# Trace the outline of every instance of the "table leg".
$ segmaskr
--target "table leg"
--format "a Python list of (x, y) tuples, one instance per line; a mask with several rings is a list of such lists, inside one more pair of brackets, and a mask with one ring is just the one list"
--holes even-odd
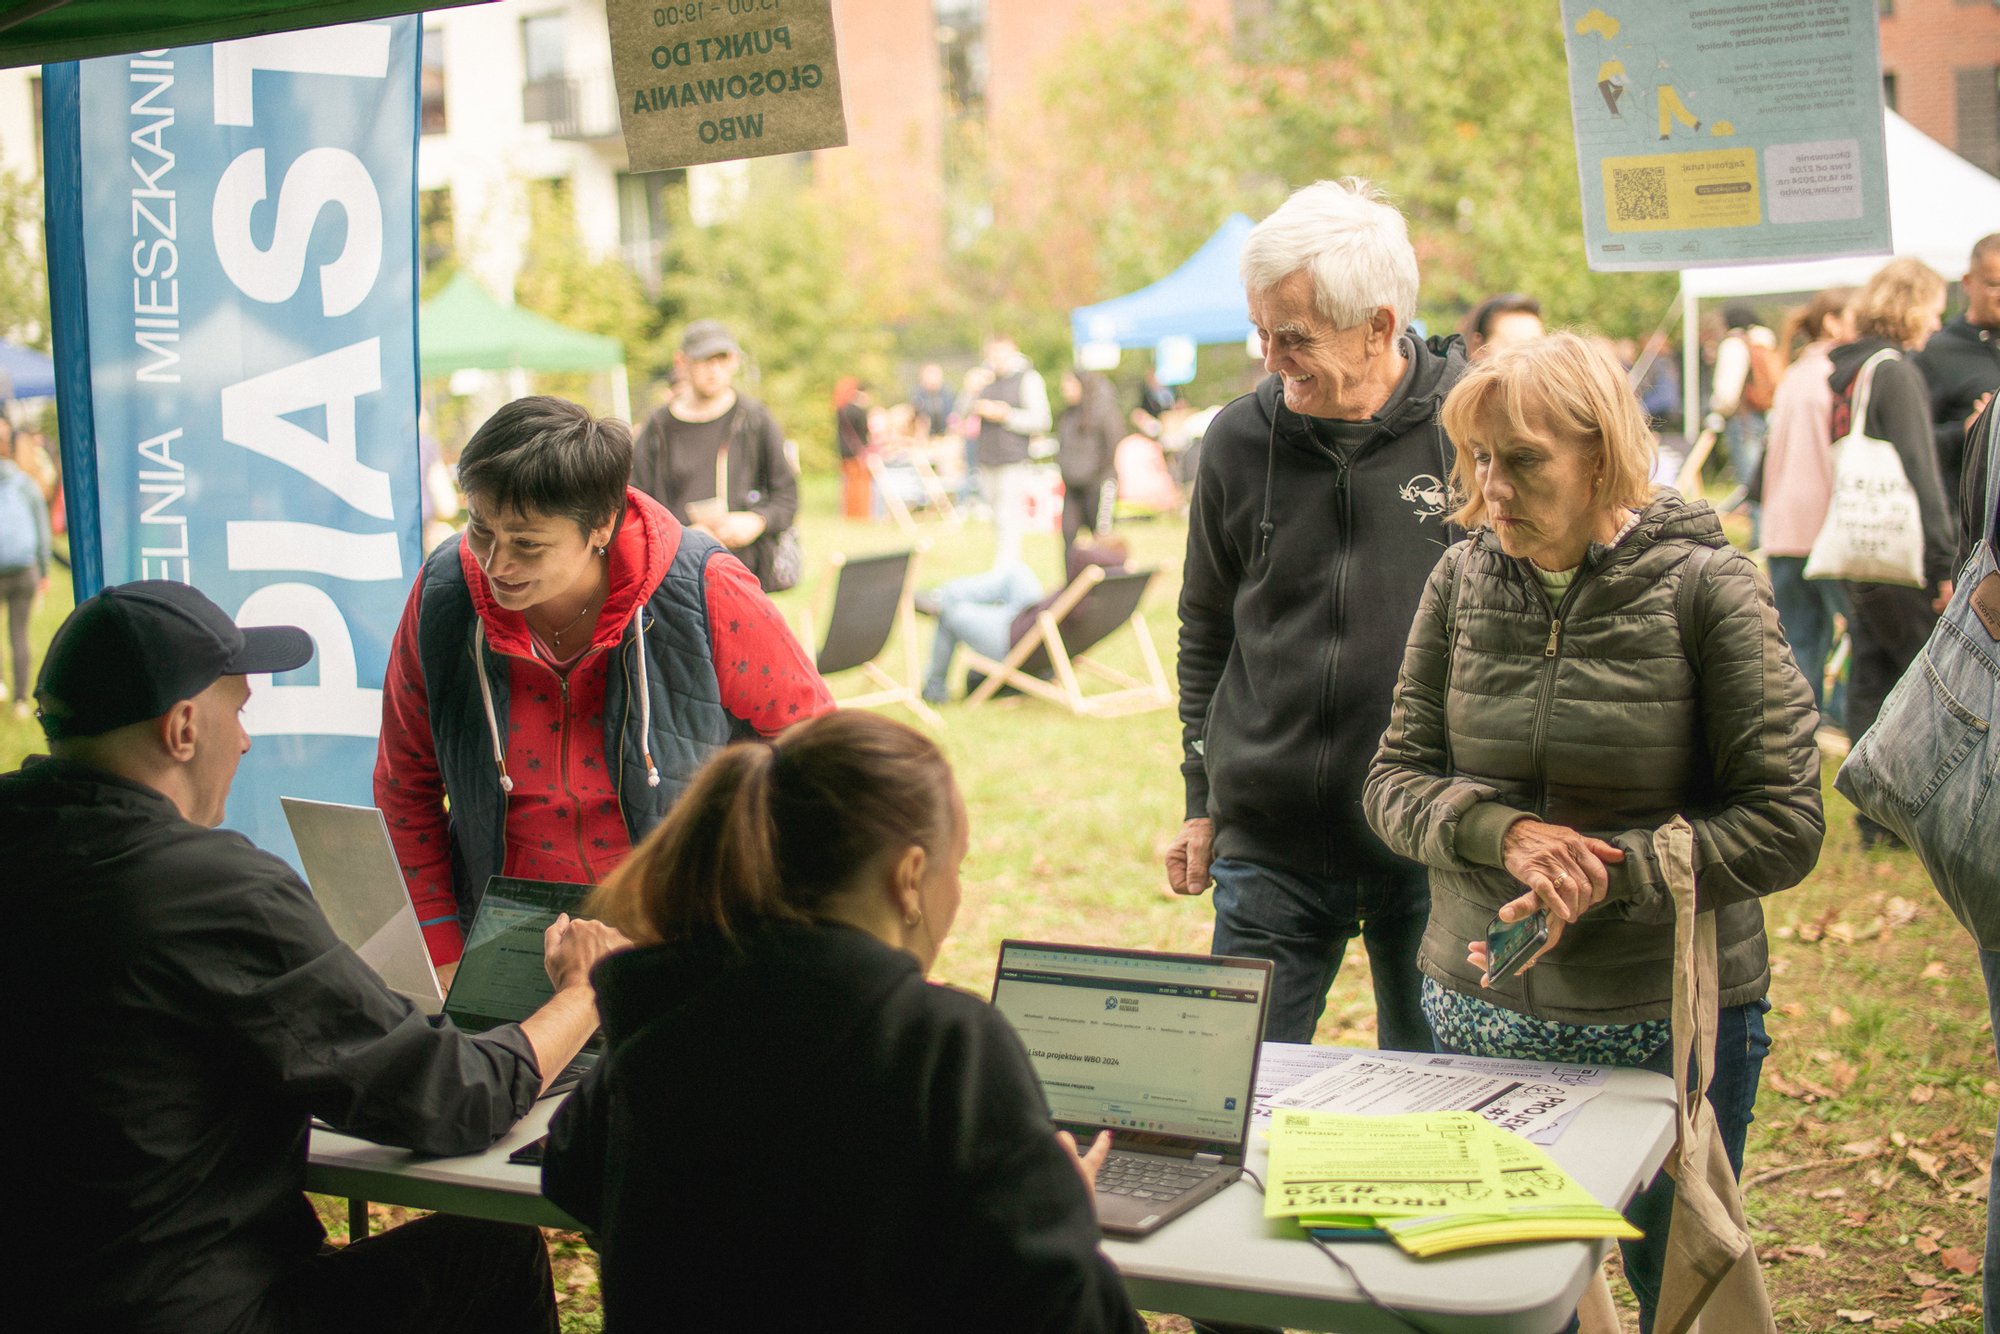
[(350, 1244), (365, 1239), (369, 1236), (370, 1223), (369, 1202), (365, 1200), (350, 1198), (348, 1202), (348, 1215), (350, 1238)]

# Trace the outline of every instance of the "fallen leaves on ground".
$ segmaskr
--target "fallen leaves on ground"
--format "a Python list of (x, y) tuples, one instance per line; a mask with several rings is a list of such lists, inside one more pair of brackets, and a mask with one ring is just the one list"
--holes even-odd
[(1945, 1268), (1964, 1275), (1973, 1275), (1979, 1270), (1981, 1257), (1972, 1250), (1961, 1247), (1943, 1249), (1937, 1257), (1940, 1264)]

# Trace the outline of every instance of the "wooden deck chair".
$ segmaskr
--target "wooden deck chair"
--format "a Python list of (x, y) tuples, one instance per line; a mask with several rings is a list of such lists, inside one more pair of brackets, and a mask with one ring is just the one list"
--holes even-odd
[[(923, 491), (923, 503), (926, 512), (956, 527), (963, 521), (951, 496), (922, 450), (913, 446), (900, 454), (895, 461), (910, 467)], [(914, 536), (918, 530), (917, 517), (887, 477), (887, 462), (879, 453), (871, 453), (865, 461), (876, 491), (893, 521), (906, 536)]]
[[(826, 640), (814, 649), (816, 618), (812, 606), (804, 612), (802, 639), (823, 679), (858, 669), (878, 690), (838, 701), (843, 708), (895, 703), (904, 705), (933, 725), (942, 726), (943, 719), (920, 697), (919, 655), (912, 602), (919, 550), (909, 549), (855, 558), (834, 554), (829, 578), (823, 582), (815, 601), (824, 605), (830, 593), (831, 604), (824, 616)], [(904, 679), (898, 681), (880, 662), (892, 634), (900, 629)]]
[(1711, 429), (1703, 429), (1690, 449), (1676, 477), (1675, 487), (1686, 500), (1692, 501), (1702, 499), (1702, 470), (1717, 441), (1717, 432)]
[[(1081, 716), (1114, 716), (1165, 707), (1174, 699), (1139, 606), (1155, 572), (1149, 569), (1108, 575), (1102, 567), (1089, 566), (1039, 615), (1030, 631), (999, 662), (965, 648), (968, 664), (987, 677), (967, 698), (970, 705), (984, 704), (1004, 685), (1059, 705)], [(1133, 627), (1147, 677), (1138, 679), (1089, 657), (1090, 651), (1124, 625)], [(1112, 684), (1113, 689), (1092, 694), (1083, 689), (1079, 668)]]

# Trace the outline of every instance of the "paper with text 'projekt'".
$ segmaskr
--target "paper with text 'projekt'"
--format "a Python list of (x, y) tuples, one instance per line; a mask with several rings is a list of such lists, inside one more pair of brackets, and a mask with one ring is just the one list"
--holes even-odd
[(1291, 1218), (1323, 1238), (1337, 1238), (1342, 1231), (1381, 1230), (1405, 1250), (1420, 1257), (1483, 1245), (1559, 1239), (1636, 1238), (1641, 1234), (1558, 1167), (1543, 1150), (1467, 1111), (1367, 1116), (1279, 1108), (1273, 1112), (1265, 1215)]

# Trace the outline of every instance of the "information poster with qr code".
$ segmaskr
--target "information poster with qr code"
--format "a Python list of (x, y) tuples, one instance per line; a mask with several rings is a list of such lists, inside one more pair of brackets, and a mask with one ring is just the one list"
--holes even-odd
[(1876, 0), (1562, 0), (1588, 262), (1597, 271), (1666, 270), (1889, 252), (1891, 246)]

